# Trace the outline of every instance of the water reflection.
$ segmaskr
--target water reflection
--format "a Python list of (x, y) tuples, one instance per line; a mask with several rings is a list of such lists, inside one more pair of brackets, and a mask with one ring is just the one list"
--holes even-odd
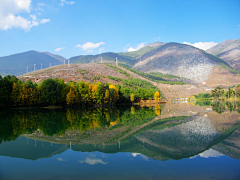
[[(1, 111), (1, 118), (0, 128), (3, 130), (0, 134), (0, 139), (2, 143), (0, 146), (0, 154), (5, 156), (18, 157), (29, 159), (37, 159), (50, 156), (61, 153), (69, 149), (76, 151), (87, 152), (98, 151), (106, 153), (127, 152), (131, 152), (133, 157), (140, 156), (146, 159), (148, 158), (162, 160), (188, 158), (193, 157), (199, 154), (200, 157), (215, 157), (208, 154), (214, 153), (225, 154), (234, 158), (239, 158), (240, 148), (238, 141), (240, 136), (240, 128), (239, 103), (225, 103), (217, 102), (212, 104), (212, 108), (198, 105), (194, 106), (187, 104), (167, 104), (163, 106), (145, 108), (133, 107), (121, 107), (109, 109), (61, 110), (27, 110)], [(80, 163), (95, 164), (93, 163), (101, 164), (108, 163), (95, 158), (87, 158), (78, 162)], [(15, 142), (3, 143), (3, 141), (14, 141)], [(61, 158), (57, 161), (66, 161)]]

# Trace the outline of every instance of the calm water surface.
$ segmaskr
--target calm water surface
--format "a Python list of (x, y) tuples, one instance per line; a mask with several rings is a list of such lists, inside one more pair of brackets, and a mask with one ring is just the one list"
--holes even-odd
[(47, 110), (10, 110), (0, 111), (0, 180), (24, 179), (229, 179), (240, 179), (240, 103), (213, 103), (203, 102), (196, 105), (186, 104), (167, 104), (156, 107), (145, 108), (135, 107), (117, 107), (110, 109), (95, 109), (73, 110), (69, 109)]

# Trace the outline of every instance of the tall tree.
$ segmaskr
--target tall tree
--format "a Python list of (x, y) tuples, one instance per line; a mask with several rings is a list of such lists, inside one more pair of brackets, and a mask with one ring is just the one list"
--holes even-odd
[(45, 104), (46, 103), (48, 105), (54, 105), (61, 102), (61, 94), (62, 86), (56, 81), (52, 79), (46, 79), (48, 80), (44, 80), (41, 86), (42, 98)]

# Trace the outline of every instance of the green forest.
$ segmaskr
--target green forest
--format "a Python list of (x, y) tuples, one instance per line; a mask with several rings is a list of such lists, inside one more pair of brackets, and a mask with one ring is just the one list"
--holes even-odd
[[(129, 80), (122, 79), (118, 79), (122, 85), (113, 85), (109, 83), (105, 84), (99, 82), (91, 83), (93, 84), (82, 82), (84, 81), (76, 82), (72, 82), (65, 83), (64, 80), (56, 78), (54, 79), (47, 79), (42, 82), (37, 84), (30, 81), (21, 81), (14, 76), (7, 75), (3, 79), (0, 75), (0, 107), (28, 107), (35, 106), (40, 107), (54, 105), (69, 106), (76, 105), (83, 106), (104, 105), (120, 103), (124, 103), (134, 101), (138, 99), (144, 99), (159, 98), (160, 94), (158, 88), (150, 83), (142, 80), (133, 78)], [(133, 99), (129, 99), (132, 94)], [(153, 97), (157, 95), (158, 97)]]

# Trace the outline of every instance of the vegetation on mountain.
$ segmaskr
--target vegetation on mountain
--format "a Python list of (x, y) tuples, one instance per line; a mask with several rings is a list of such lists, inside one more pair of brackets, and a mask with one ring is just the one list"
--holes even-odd
[(163, 78), (175, 78), (180, 79), (180, 77), (172, 75), (166, 74), (168, 75), (165, 75), (161, 73), (146, 73), (139, 71), (135, 69), (131, 69), (123, 66), (121, 66), (129, 70), (130, 71), (134, 72), (134, 73), (147, 79), (158, 83), (167, 84), (172, 84), (170, 85), (176, 84), (180, 85), (185, 84), (187, 83), (180, 82), (168, 81), (165, 79)]
[(209, 54), (204, 51), (201, 51), (205, 53), (204, 54), (212, 60), (220, 65), (220, 67), (224, 68), (222, 69), (226, 69), (228, 70), (234, 74), (240, 74), (240, 72), (232, 68), (227, 62), (223, 60), (218, 57), (211, 54)]

